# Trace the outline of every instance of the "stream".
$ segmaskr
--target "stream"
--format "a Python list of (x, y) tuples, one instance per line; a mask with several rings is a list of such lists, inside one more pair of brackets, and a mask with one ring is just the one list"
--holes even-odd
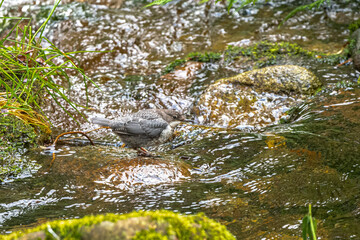
[[(93, 147), (85, 140), (70, 140), (58, 145), (55, 149), (31, 149), (21, 157), (34, 166), (17, 178), (10, 178), (0, 184), (0, 233), (4, 234), (57, 219), (79, 218), (88, 214), (125, 213), (137, 210), (167, 209), (185, 214), (202, 212), (224, 225), (239, 239), (301, 239), (301, 221), (311, 203), (313, 215), (318, 221), (318, 239), (360, 239), (360, 87), (356, 84), (359, 74), (349, 65), (337, 67), (322, 63), (302, 63), (325, 84), (320, 92), (297, 105), (297, 109), (285, 123), (278, 123), (253, 131), (199, 125), (197, 121), (193, 124), (185, 123), (177, 127), (178, 134), (171, 142), (149, 149), (159, 154), (159, 158), (138, 157), (133, 150), (121, 148), (120, 138), (105, 129), (88, 134), (97, 143)], [(89, 85), (87, 95), (81, 77), (74, 75), (67, 93), (74, 102), (90, 107), (81, 111), (87, 117), (99, 116), (114, 119), (127, 113), (146, 108), (173, 108), (196, 120), (191, 110), (207, 87), (218, 79), (235, 75), (245, 70), (240, 66), (224, 63), (193, 63), (165, 77), (161, 72), (172, 60), (184, 58), (189, 52), (224, 51), (227, 45), (247, 46), (260, 41), (296, 43), (306, 49), (334, 53), (342, 49), (349, 35), (348, 24), (360, 17), (360, 1), (338, 1), (329, 7), (299, 13), (278, 29), (279, 24), (290, 11), (299, 5), (298, 1), (260, 1), (237, 12), (232, 10), (228, 13), (224, 4), (202, 4), (186, 0), (143, 9), (148, 2), (133, 0), (123, 1), (103, 0), (83, 2), (66, 1), (57, 8), (44, 33), (63, 52), (82, 51), (95, 51), (76, 55), (78, 63), (97, 86)], [(2, 15), (31, 17), (38, 28), (52, 10), (53, 1), (26, 0), (14, 1), (6, 0), (0, 10)], [(48, 101), (43, 108), (53, 125), (54, 134), (70, 131), (87, 131), (97, 127), (74, 112), (79, 125), (53, 102)], [(53, 162), (53, 152), (57, 156)]]

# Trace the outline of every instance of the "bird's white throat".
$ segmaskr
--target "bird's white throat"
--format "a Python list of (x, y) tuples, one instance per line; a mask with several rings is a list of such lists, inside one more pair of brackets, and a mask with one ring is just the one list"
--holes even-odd
[(170, 127), (173, 128), (177, 126), (177, 125), (181, 123), (181, 121), (173, 121), (169, 123)]

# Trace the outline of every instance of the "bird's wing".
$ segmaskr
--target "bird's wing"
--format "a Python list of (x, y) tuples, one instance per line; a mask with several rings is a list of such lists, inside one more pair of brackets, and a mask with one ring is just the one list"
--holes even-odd
[(96, 118), (92, 118), (91, 121), (92, 123), (97, 124), (101, 126), (109, 126), (111, 125), (111, 121), (107, 119), (103, 118), (95, 117)]
[(152, 138), (159, 137), (161, 133), (168, 125), (168, 124), (165, 120), (158, 118), (153, 120), (138, 118), (134, 118), (127, 121), (115, 124), (112, 127), (113, 131), (118, 134), (128, 135), (137, 136), (135, 135), (141, 136), (148, 137)]

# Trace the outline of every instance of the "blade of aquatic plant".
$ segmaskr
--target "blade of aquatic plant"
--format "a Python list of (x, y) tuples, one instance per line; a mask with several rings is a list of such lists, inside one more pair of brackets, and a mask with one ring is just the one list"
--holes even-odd
[(237, 0), (228, 0), (229, 3), (227, 9), (228, 13), (230, 13), (230, 9), (232, 8), (233, 4), (237, 2)]
[(154, 1), (149, 4), (148, 4), (144, 7), (143, 8), (149, 7), (155, 5), (164, 5), (169, 2), (174, 1), (172, 0), (156, 0)]
[[(87, 108), (88, 106), (89, 99), (88, 90), (88, 86), (87, 81), (88, 81), (93, 84), (95, 84), (93, 85), (99, 89), (100, 89), (98, 85), (89, 78), (86, 75), (83, 70), (76, 65), (72, 59), (73, 57), (68, 53), (63, 52), (59, 49), (50, 41), (46, 38), (44, 36), (44, 38), (52, 47), (58, 54), (62, 55), (67, 58), (68, 58), (71, 63), (77, 71), (81, 74), (83, 78), (83, 82), (85, 86), (86, 105)], [(81, 51), (84, 52), (90, 52), (88, 51)]]
[[(58, 53), (65, 56), (66, 57), (72, 59), (70, 58), (74, 58), (70, 55), (73, 54), (83, 53), (98, 52), (103, 52), (101, 53), (108, 52), (113, 52), (111, 51), (81, 51), (69, 52), (67, 53), (63, 52), (54, 45), (50, 40), (45, 37), (43, 37), (53, 48)], [(73, 61), (71, 61), (76, 69), (82, 74), (84, 78), (91, 82), (95, 86), (99, 89), (100, 89), (98, 85), (84, 74), (83, 69), (79, 68)]]
[(243, 8), (247, 5), (251, 4), (255, 4), (258, 0), (244, 0), (246, 1), (242, 1), (241, 6), (236, 9), (237, 11)]
[(64, 100), (75, 110), (83, 117), (86, 119), (83, 115), (77, 108), (76, 106), (83, 107), (85, 106), (83, 106), (75, 103), (70, 100), (60, 89), (63, 88), (63, 87), (57, 84), (52, 81), (47, 81), (47, 86), (45, 86), (45, 88), (49, 94), (51, 89), (55, 93), (50, 95), (54, 98), (55, 101), (58, 97), (56, 95), (57, 93), (60, 97), (60, 98)]
[(43, 116), (39, 114), (35, 111), (29, 106), (23, 106), (16, 102), (11, 102), (6, 98), (0, 97), (0, 108), (2, 108), (8, 110), (4, 113), (1, 112), (0, 115), (9, 114), (14, 116), (22, 120), (23, 122), (37, 126), (41, 128), (46, 132), (50, 133), (51, 131), (49, 127), (45, 122), (43, 119)]
[[(66, 53), (57, 48), (53, 43), (43, 36), (44, 30), (60, 1), (55, 2), (55, 4), (47, 18), (37, 31), (33, 34), (31, 24), (31, 19), (25, 26), (19, 27), (21, 21), (28, 18), (20, 18), (12, 17), (7, 19), (12, 20), (18, 20), (3, 39), (0, 40), (0, 72), (5, 78), (1, 78), (0, 82), (2, 89), (6, 90), (6, 97), (9, 104), (13, 101), (20, 110), (29, 111), (36, 109), (44, 115), (41, 105), (41, 101), (42, 91), (46, 91), (54, 101), (59, 106), (72, 118), (78, 123), (70, 111), (66, 109), (65, 104), (67, 104), (81, 116), (86, 119), (84, 115), (79, 111), (78, 107), (86, 108), (84, 106), (71, 101), (65, 93), (65, 88), (61, 85), (56, 83), (58, 80), (62, 82), (67, 81), (67, 86), (71, 85), (70, 77), (67, 70), (74, 70), (80, 73), (81, 77), (86, 89), (86, 98), (88, 104), (88, 92), (87, 90), (89, 83), (93, 83), (96, 87), (100, 89), (90, 78), (88, 78), (82, 69), (78, 67), (72, 54), (76, 54), (78, 52)], [(49, 46), (45, 50), (40, 44), (45, 39)], [(5, 40), (14, 43), (9, 47), (4, 45)], [(61, 58), (62, 64), (54, 63), (59, 58)], [(41, 120), (49, 121), (48, 117), (41, 118)], [(78, 51), (81, 52), (96, 52), (94, 51)], [(15, 32), (15, 39), (11, 38)]]
[(330, 3), (330, 0), (318, 0), (310, 4), (300, 6), (291, 11), (282, 21), (279, 25), (278, 28), (280, 28), (289, 18), (293, 17), (296, 13), (307, 10), (312, 10), (310, 9), (317, 8), (317, 9), (326, 1), (328, 3)]
[[(11, 95), (11, 97), (15, 98), (19, 100), (20, 100), (17, 93), (18, 91), (21, 87), (20, 81), (15, 74), (9, 67), (8, 70), (8, 71), (0, 67), (1, 71), (2, 72), (3, 72), (5, 76), (6, 76), (11, 80), (12, 86), (6, 85), (8, 86), (7, 91), (10, 91)], [(7, 73), (10, 72), (11, 72), (14, 77), (13, 77)], [(6, 64), (5, 67), (7, 67)]]
[(53, 14), (55, 11), (55, 10), (59, 4), (60, 4), (61, 0), (58, 0), (55, 4), (46, 20), (45, 21), (35, 33), (33, 36), (33, 37), (30, 42), (32, 42), (40, 31), (40, 34), (38, 42), (40, 44), (41, 42), (43, 33), (45, 29), (45, 27)]
[(307, 240), (307, 236), (309, 231), (308, 228), (309, 224), (307, 223), (309, 222), (308, 219), (308, 215), (306, 215), (302, 220), (302, 236), (303, 240)]
[(315, 240), (317, 239), (316, 234), (316, 221), (312, 216), (311, 208), (311, 204), (309, 204), (309, 215), (308, 213), (309, 217), (310, 230), (310, 238), (311, 240)]
[[(3, 72), (4, 75), (12, 84), (11, 88), (6, 82), (2, 80), (7, 90), (11, 92), (11, 97), (16, 98), (19, 102), (23, 102), (21, 95), (25, 92), (26, 88), (23, 86), (27, 84), (25, 83), (24, 85), (24, 76), (28, 75), (29, 71), (28, 69), (24, 68), (25, 67), (12, 59), (14, 58), (12, 54), (10, 55), (3, 54), (0, 55), (2, 56), (4, 61), (1, 63), (4, 65), (4, 69), (0, 67), (0, 72)], [(25, 71), (25, 75), (23, 73), (20, 79), (16, 73), (18, 71)], [(8, 57), (9, 62), (6, 62), (6, 59), (4, 60), (5, 57)], [(16, 67), (20, 67), (17, 70)], [(19, 90), (20, 94), (18, 92)], [(27, 102), (26, 99), (25, 102)]]
[[(52, 59), (46, 59), (44, 63), (45, 63), (51, 66), (49, 67), (39, 67), (29, 68), (28, 65), (24, 66), (25, 67), (27, 71), (32, 70), (36, 71), (37, 70), (49, 70), (48, 72), (39, 75), (39, 80), (44, 82), (44, 87), (48, 86), (51, 88), (64, 88), (60, 85), (54, 84), (53, 81), (49, 81), (49, 79), (44, 79), (50, 75), (54, 75), (60, 73), (57, 71), (61, 71), (61, 75), (66, 78), (69, 82), (70, 83), (69, 77), (64, 70), (67, 69), (72, 69), (76, 70), (81, 73), (81, 75), (86, 77), (88, 80), (96, 85), (91, 79), (87, 78), (82, 69), (78, 68), (71, 60), (69, 60), (60, 65), (58, 65), (54, 64), (51, 60), (58, 57), (65, 57), (63, 52), (62, 52), (57, 48), (51, 42), (47, 40), (51, 45), (54, 49), (43, 49), (39, 47), (33, 47), (35, 48), (41, 52), (45, 52), (46, 51), (51, 52), (48, 54), (56, 54), (50, 58)], [(64, 94), (58, 92), (61, 96), (65, 100), (69, 103), (70, 103), (70, 100), (66, 98)], [(74, 105), (70, 104), (73, 107), (75, 106), (84, 107), (84, 106), (77, 104), (74, 103)], [(18, 42), (29, 47), (31, 45), (23, 42)], [(43, 56), (45, 59), (47, 54), (42, 53), (38, 56)], [(26, 58), (35, 62), (37, 60), (30, 57)], [(75, 67), (66, 66), (68, 63), (72, 64)], [(84, 117), (75, 107), (74, 109), (76, 110)], [(24, 69), (22, 69), (15, 69), (20, 71)], [(87, 86), (86, 82), (84, 82), (86, 85)], [(69, 59), (69, 57), (65, 58)], [(18, 41), (13, 41), (16, 42)]]
[(307, 240), (309, 235), (310, 240), (317, 240), (316, 233), (317, 228), (316, 223), (317, 225), (316, 219), (312, 217), (311, 208), (311, 204), (309, 204), (309, 207), (308, 214), (303, 218), (302, 223), (302, 236), (303, 240)]
[(49, 91), (48, 90), (48, 94), (51, 95), (54, 100), (58, 106), (60, 106), (66, 113), (66, 115), (67, 113), (69, 117), (70, 116), (75, 122), (79, 124), (79, 123), (73, 115), (64, 108), (62, 104), (58, 101), (56, 97), (52, 95), (53, 94)]
[[(13, 84), (10, 87), (8, 83), (1, 78), (0, 81), (2, 86), (5, 86), (6, 91), (10, 93), (11, 93), (11, 98), (15, 98), (19, 100), (18, 98), (17, 91), (17, 87), (14, 89), (12, 86), (17, 86), (18, 83), (15, 79), (15, 78), (10, 75), (4, 68), (0, 66), (0, 73), (3, 73), (5, 77), (6, 77), (11, 81), (9, 82)], [(11, 69), (8, 71), (12, 72)], [(6, 65), (3, 66), (7, 67)], [(2, 61), (1, 64), (3, 64)]]
[(14, 30), (15, 29), (16, 29), (18, 25), (22, 20), (22, 17), (7, 34), (0, 40), (0, 46), (4, 45), (3, 44), (8, 38), (12, 33)]

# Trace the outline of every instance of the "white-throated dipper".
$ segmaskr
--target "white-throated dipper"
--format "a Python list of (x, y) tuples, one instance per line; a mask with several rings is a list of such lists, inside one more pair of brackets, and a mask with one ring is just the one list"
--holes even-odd
[(174, 129), (181, 121), (186, 121), (185, 117), (175, 110), (163, 109), (148, 109), (144, 110), (141, 110), (135, 113), (126, 115), (115, 120), (110, 120), (103, 118), (95, 118), (91, 119), (92, 122), (101, 126), (111, 127), (112, 131), (120, 137), (122, 142), (127, 146), (137, 150), (141, 150), (141, 153), (148, 155), (144, 147), (158, 145), (166, 142), (172, 137)]

